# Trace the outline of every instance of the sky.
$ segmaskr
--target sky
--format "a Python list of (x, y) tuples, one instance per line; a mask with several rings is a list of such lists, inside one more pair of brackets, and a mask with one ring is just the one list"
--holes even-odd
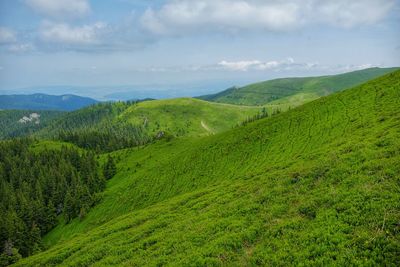
[(18, 93), (24, 90), (38, 91), (54, 90), (58, 93), (73, 93), (101, 97), (133, 90), (142, 94), (167, 91), (174, 95), (193, 95), (225, 89), (229, 86), (238, 85), (280, 77), (307, 76), (341, 73), (371, 67), (385, 67), (400, 66), (400, 0), (191, 0), (0, 0), (0, 93)]

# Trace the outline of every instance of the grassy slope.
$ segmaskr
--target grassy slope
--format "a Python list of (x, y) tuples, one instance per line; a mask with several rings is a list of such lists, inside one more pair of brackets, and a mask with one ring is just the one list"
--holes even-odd
[(141, 149), (120, 151), (119, 173), (109, 183), (102, 202), (92, 210), (82, 222), (75, 221), (66, 226), (61, 226), (48, 235), (48, 240), (60, 240), (64, 241), (46, 251), (20, 262), (21, 266), (31, 265), (60, 264), (68, 266), (93, 264), (97, 266), (122, 265), (136, 266), (164, 264), (177, 265), (284, 265), (300, 263), (304, 265), (323, 265), (335, 263), (341, 265), (364, 265), (371, 264), (398, 265), (400, 244), (398, 222), (400, 218), (399, 172), (400, 148), (400, 71), (362, 86), (318, 100), (294, 110), (238, 128), (229, 132), (199, 139), (178, 140), (168, 143), (161, 143)]
[(212, 103), (196, 99), (188, 98), (182, 98), (178, 99), (162, 100), (149, 101), (143, 102), (126, 110), (118, 119), (131, 122), (136, 125), (141, 125), (145, 124), (150, 133), (154, 134), (161, 130), (167, 131), (179, 136), (197, 136), (220, 132), (230, 129), (238, 123), (255, 114), (260, 111), (261, 108), (230, 105), (226, 104)]
[(102, 129), (103, 126), (112, 124), (116, 125), (121, 124), (130, 123), (134, 125), (143, 125), (146, 123), (146, 128), (149, 134), (153, 135), (160, 131), (167, 131), (176, 136), (194, 136), (205, 135), (230, 129), (238, 123), (255, 114), (261, 110), (257, 107), (246, 107), (215, 103), (194, 99), (186, 99), (155, 100), (142, 102), (132, 105), (127, 105), (122, 103), (106, 104), (102, 104), (93, 106), (69, 113), (59, 119), (41, 131), (38, 135), (46, 137), (54, 135), (61, 129), (78, 130), (83, 128)]
[(289, 78), (279, 79), (253, 84), (240, 88), (232, 88), (217, 94), (201, 97), (203, 99), (216, 102), (246, 105), (255, 105), (276, 104), (283, 105), (284, 110), (288, 106), (298, 106), (305, 103), (330, 94), (334, 92), (349, 88), (363, 83), (367, 81), (388, 73), (394, 71), (396, 68), (372, 68), (338, 75), (317, 77), (295, 78)]

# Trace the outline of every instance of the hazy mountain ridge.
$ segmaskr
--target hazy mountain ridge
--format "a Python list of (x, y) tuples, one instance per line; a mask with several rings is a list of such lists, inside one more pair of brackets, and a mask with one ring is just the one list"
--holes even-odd
[(67, 111), (71, 111), (79, 109), (99, 102), (90, 98), (73, 95), (61, 95), (59, 96), (43, 94), (33, 94), (31, 95), (0, 95), (0, 109), (27, 110), (50, 110)]

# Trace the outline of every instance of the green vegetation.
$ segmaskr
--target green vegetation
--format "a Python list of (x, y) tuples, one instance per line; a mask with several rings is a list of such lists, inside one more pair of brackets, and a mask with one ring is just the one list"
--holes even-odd
[(264, 105), (269, 104), (273, 106), (277, 105), (284, 109), (301, 105), (316, 99), (322, 96), (326, 96), (334, 92), (340, 91), (363, 83), (388, 73), (393, 72), (397, 68), (371, 68), (363, 70), (337, 75), (317, 77), (295, 78), (289, 78), (279, 79), (253, 84), (240, 88), (235, 87), (219, 93), (200, 97), (202, 99), (217, 102), (244, 105)]
[(246, 107), (214, 103), (189, 98), (187, 99), (159, 100), (139, 102), (124, 102), (96, 104), (90, 107), (66, 114), (54, 121), (35, 135), (42, 138), (51, 138), (72, 143), (82, 148), (103, 152), (109, 152), (124, 148), (140, 146), (167, 135), (172, 137), (185, 136), (196, 136), (207, 135), (228, 130), (247, 118), (261, 111), (259, 107)]
[(152, 136), (160, 131), (165, 131), (171, 133), (176, 136), (196, 136), (207, 135), (225, 131), (230, 129), (238, 123), (255, 114), (261, 110), (257, 107), (250, 107), (230, 105), (226, 104), (212, 103), (196, 99), (188, 98), (180, 98), (182, 99), (159, 100), (143, 102), (129, 108), (119, 117), (120, 120), (129, 122), (135, 125), (142, 125)]
[(101, 103), (76, 111), (68, 113), (54, 121), (51, 124), (35, 134), (36, 137), (47, 139), (49, 138), (72, 143), (82, 148), (98, 151), (110, 151), (139, 145), (147, 143), (153, 138), (147, 135), (141, 126), (132, 125), (122, 121), (117, 120), (118, 116), (131, 106), (137, 104), (137, 102), (117, 102), (115, 103)]
[(44, 111), (22, 110), (0, 110), (0, 140), (5, 139), (16, 137), (29, 135), (40, 130), (48, 125), (52, 121), (57, 118), (63, 115), (65, 113), (58, 111)]
[(93, 205), (98, 201), (97, 193), (103, 190), (105, 185), (105, 180), (98, 172), (98, 165), (93, 153), (82, 153), (75, 148), (63, 146), (58, 149), (48, 149), (43, 147), (39, 150), (31, 146), (33, 141), (26, 139), (16, 139), (0, 142), (0, 244), (2, 244), (0, 251), (0, 266), (4, 266), (14, 262), (21, 256), (25, 257), (39, 251), (43, 248), (41, 238), (58, 223), (57, 216), (63, 216), (67, 222), (78, 216), (81, 220)]
[[(292, 110), (239, 127), (224, 133), (198, 138), (163, 139), (152, 145), (117, 151), (112, 153), (117, 162), (117, 173), (108, 183), (102, 199), (82, 220), (74, 219), (67, 224), (62, 222), (45, 237), (50, 249), (18, 262), (16, 266), (45, 265), (83, 266), (156, 266), (165, 265), (188, 266), (241, 266), (258, 265), (285, 266), (289, 265), (318, 266), (332, 265), (387, 266), (399, 266), (400, 232), (398, 223), (400, 219), (400, 70), (357, 87), (322, 98)], [(105, 154), (100, 161), (109, 161)], [(136, 108), (128, 108), (129, 112), (134, 112)]]

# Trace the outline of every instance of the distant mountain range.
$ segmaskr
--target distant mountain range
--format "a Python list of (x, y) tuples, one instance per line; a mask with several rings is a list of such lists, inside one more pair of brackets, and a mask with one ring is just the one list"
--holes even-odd
[(71, 111), (83, 108), (99, 102), (95, 100), (90, 98), (73, 95), (62, 95), (58, 96), (43, 94), (33, 94), (31, 95), (0, 95), (0, 109), (4, 109), (9, 110), (9, 109), (28, 110), (50, 110), (67, 111)]

